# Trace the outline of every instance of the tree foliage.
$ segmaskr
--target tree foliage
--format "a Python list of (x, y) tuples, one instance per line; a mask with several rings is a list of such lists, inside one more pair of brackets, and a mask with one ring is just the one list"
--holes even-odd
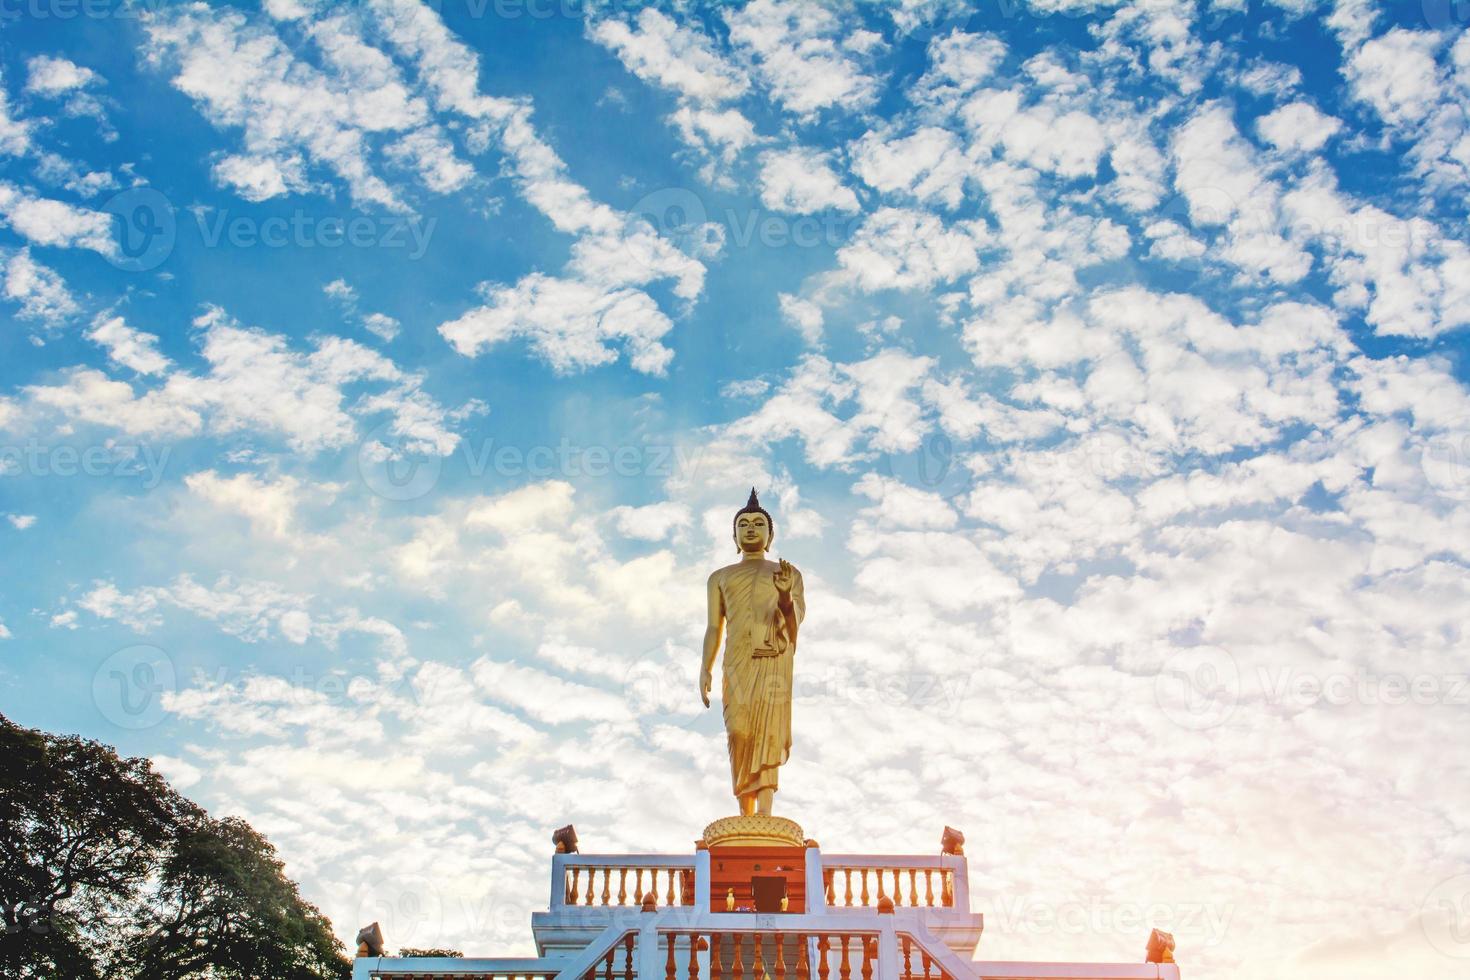
[(348, 977), (351, 967), (325, 916), (300, 897), (269, 842), (238, 818), (215, 819), (171, 789), (145, 759), (125, 759), (101, 743), (22, 728), (0, 717), (0, 976), (32, 980), (319, 980)]

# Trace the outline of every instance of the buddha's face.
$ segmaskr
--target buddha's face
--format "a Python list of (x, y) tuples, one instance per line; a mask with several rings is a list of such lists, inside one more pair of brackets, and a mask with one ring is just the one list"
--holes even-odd
[(741, 552), (762, 554), (769, 548), (771, 526), (763, 513), (746, 513), (740, 515), (736, 522), (735, 531), (736, 542)]

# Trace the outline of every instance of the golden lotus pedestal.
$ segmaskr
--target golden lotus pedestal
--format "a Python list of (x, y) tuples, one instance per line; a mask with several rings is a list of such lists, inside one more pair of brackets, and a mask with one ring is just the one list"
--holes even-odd
[(801, 826), (790, 819), (768, 815), (727, 816), (714, 821), (704, 829), (702, 841), (704, 846), (710, 849), (730, 847), (805, 847), (805, 840)]
[(721, 817), (706, 827), (699, 845), (710, 852), (711, 911), (780, 912), (804, 912), (806, 894), (805, 855), (807, 844), (800, 825), (788, 819), (767, 815)]

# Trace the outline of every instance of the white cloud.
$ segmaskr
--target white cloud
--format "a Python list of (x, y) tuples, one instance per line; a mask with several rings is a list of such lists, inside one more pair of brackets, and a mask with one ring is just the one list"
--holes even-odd
[(974, 90), (993, 76), (1007, 54), (1007, 48), (1001, 39), (991, 34), (969, 33), (956, 29), (947, 34), (934, 37), (928, 46), (929, 67), (915, 91), (925, 101), (947, 101)]
[(1322, 245), (1331, 283), (1337, 288), (1333, 301), (1344, 309), (1364, 309), (1367, 322), (1380, 334), (1430, 337), (1470, 323), (1470, 294), (1463, 285), (1470, 270), (1470, 250), (1461, 242), (1445, 238), (1429, 220), (1417, 217), (1402, 219), (1372, 204), (1363, 204), (1339, 192), (1331, 175), (1323, 171), (1314, 171), (1281, 199), (1287, 223), (1299, 237), (1316, 239)]
[(382, 313), (375, 312), (364, 315), (362, 321), (364, 328), (386, 342), (391, 341), (397, 336), (400, 328), (400, 322), (392, 317)]
[[(193, 435), (206, 430), (215, 435), (255, 432), (280, 436), (294, 451), (310, 454), (351, 444), (358, 436), (356, 419), (388, 414), (387, 430), (409, 452), (448, 455), (458, 443), (458, 436), (449, 429), (449, 413), (421, 388), (422, 378), (402, 372), (391, 360), (353, 341), (329, 336), (318, 339), (310, 354), (292, 350), (285, 337), (242, 326), (218, 308), (209, 308), (194, 321), (208, 373), (170, 372), (147, 336), (114, 319), (101, 322), (94, 332), (113, 358), (135, 369), (159, 372), (158, 384), (138, 394), (130, 384), (112, 379), (92, 368), (76, 367), (64, 373), (60, 384), (27, 386), (24, 391), (35, 406), (59, 412), (70, 418), (143, 436), (174, 437)], [(348, 405), (347, 387), (359, 384), (379, 386)]]
[(835, 14), (823, 6), (787, 0), (754, 0), (742, 8), (724, 13), (732, 42), (751, 56), (757, 76), (769, 87), (775, 100), (790, 112), (809, 121), (821, 110), (836, 107), (848, 110), (863, 108), (876, 98), (878, 80), (864, 72), (860, 59), (839, 44), (845, 29)]
[(512, 286), (484, 286), (486, 304), (440, 326), (439, 331), (459, 353), (470, 356), (513, 338), (524, 338), (557, 372), (568, 373), (616, 361), (618, 354), (609, 342), (624, 343), (635, 371), (662, 375), (674, 353), (658, 341), (674, 326), (645, 292), (629, 289), (605, 290), (575, 279), (558, 279), (535, 274)]
[(1293, 102), (1259, 118), (1257, 127), (1262, 139), (1281, 150), (1310, 153), (1318, 150), (1343, 127), (1336, 118), (1323, 114), (1307, 102)]
[(1167, 220), (1155, 222), (1145, 227), (1144, 235), (1152, 241), (1148, 257), (1174, 262), (1200, 259), (1207, 251), (1207, 246), (1189, 234), (1185, 228), (1176, 222)]
[(762, 379), (747, 379), (745, 380), (731, 381), (724, 385), (721, 390), (722, 397), (729, 398), (748, 398), (761, 396), (770, 389), (770, 383)]
[(616, 357), (602, 340), (622, 337), (637, 371), (661, 374), (673, 353), (657, 342), (672, 324), (650, 296), (635, 287), (667, 279), (674, 280), (673, 292), (679, 299), (692, 302), (703, 288), (704, 265), (654, 232), (645, 222), (594, 200), (586, 189), (569, 178), (566, 164), (534, 128), (529, 103), (486, 97), (478, 94), (478, 55), (453, 37), (433, 9), (375, 0), (368, 6), (387, 42), (414, 64), (436, 107), (462, 115), (476, 124), (468, 141), (486, 144), (496, 136), (524, 200), (546, 216), (558, 231), (579, 236), (562, 277), (533, 272), (511, 286), (485, 282), (480, 288), (488, 302), (439, 328), (461, 353), (469, 355), (513, 336), (523, 336), (559, 371), (580, 370)]
[(28, 529), (34, 526), (37, 520), (36, 515), (22, 514), (12, 514), (5, 515), (8, 521), (15, 529), (23, 531)]
[(659, 541), (669, 536), (672, 532), (690, 525), (693, 518), (688, 507), (680, 503), (666, 501), (639, 507), (622, 506), (612, 509), (611, 515), (620, 533), (640, 540)]
[(1174, 136), (1170, 149), (1176, 165), (1175, 185), (1188, 201), (1190, 219), (1197, 228), (1225, 226), (1228, 232), (1219, 247), (1220, 257), (1252, 277), (1266, 276), (1279, 283), (1297, 283), (1312, 269), (1312, 258), (1298, 242), (1284, 238), (1279, 208), (1281, 189), (1267, 176), (1251, 149), (1238, 132), (1227, 106), (1213, 105), (1195, 113)]
[(1076, 178), (1095, 175), (1099, 161), (1107, 146), (1104, 131), (1100, 123), (1087, 113), (1075, 110), (1059, 114), (1046, 104), (1018, 111), (1000, 121), (999, 139), (1008, 156), (1046, 172), (1051, 172), (1063, 177)]
[[(212, 586), (201, 585), (188, 575), (179, 575), (169, 586), (146, 586), (130, 592), (121, 591), (113, 582), (99, 582), (75, 602), (76, 607), (100, 619), (117, 621), (139, 632), (148, 632), (163, 623), (165, 609), (178, 609), (216, 624), (221, 631), (249, 643), (267, 642), (279, 637), (298, 644), (311, 637), (334, 649), (345, 634), (360, 634), (376, 639), (385, 654), (399, 658), (407, 655), (407, 642), (399, 628), (379, 618), (363, 615), (350, 606), (312, 612), (313, 596), (289, 592), (274, 583), (221, 576)], [(52, 620), (63, 619), (73, 627), (78, 617), (76, 609), (69, 609)]]
[(152, 765), (168, 782), (175, 789), (182, 792), (199, 783), (203, 776), (201, 769), (180, 758), (167, 755), (156, 755), (149, 758)]
[(31, 386), (22, 390), (34, 405), (59, 412), (67, 418), (86, 423), (117, 429), (137, 436), (166, 438), (190, 435), (199, 431), (202, 421), (200, 413), (178, 397), (176, 392), (165, 390), (148, 391), (139, 396), (129, 384), (111, 379), (94, 368), (76, 367), (64, 372), (60, 384)]
[(242, 151), (220, 155), (214, 166), (215, 179), (248, 200), (257, 201), (313, 189), (312, 165), (325, 168), (346, 184), (354, 200), (397, 211), (409, 210), (399, 191), (380, 175), (373, 159), (375, 143), (386, 137), (384, 155), (417, 174), (424, 186), (438, 194), (456, 190), (468, 183), (474, 172), (457, 158), (453, 146), (429, 115), (427, 101), (412, 90), (389, 56), (366, 43), (351, 15), (327, 15), (314, 19), (306, 31), (321, 62), (319, 67), (298, 56), (268, 24), (253, 22), (242, 13), (212, 9), (203, 4), (187, 4), (161, 10), (144, 22), (148, 40), (144, 53), (150, 63), (171, 73), (172, 85), (192, 99), (212, 125), (241, 131)]
[(727, 163), (732, 161), (742, 150), (759, 142), (754, 126), (742, 113), (734, 109), (708, 109), (685, 105), (679, 107), (670, 117), (684, 142), (705, 151)]
[(54, 326), (80, 313), (80, 306), (67, 289), (65, 283), (58, 274), (33, 259), (28, 248), (11, 254), (4, 264), (4, 294), (7, 299), (20, 304), (19, 316), (24, 319), (35, 320)]
[(739, 443), (766, 445), (794, 437), (802, 441), (807, 461), (818, 467), (847, 467), (883, 452), (903, 452), (915, 448), (927, 427), (917, 392), (934, 363), (931, 358), (916, 357), (890, 347), (858, 362), (835, 364), (817, 355), (806, 355), (789, 376), (753, 413), (719, 428), (721, 438)]
[(922, 289), (953, 280), (978, 268), (978, 252), (989, 238), (983, 223), (976, 221), (959, 222), (947, 227), (936, 215), (920, 210), (884, 207), (868, 216), (849, 242), (839, 250), (837, 258), (849, 282), (865, 292), (886, 289)]
[(669, 117), (682, 141), (708, 162), (702, 173), (709, 181), (727, 185), (731, 180), (714, 167), (714, 159), (728, 166), (744, 148), (757, 143), (756, 128), (739, 110), (725, 104), (744, 96), (751, 87), (747, 74), (715, 50), (713, 42), (694, 25), (679, 25), (660, 10), (649, 7), (630, 20), (612, 19), (588, 22), (588, 37), (612, 51), (627, 69), (643, 81), (674, 94), (680, 104)]
[(189, 491), (223, 510), (236, 512), (247, 518), (255, 529), (273, 537), (284, 539), (292, 533), (295, 513), (301, 497), (299, 480), (289, 477), (268, 480), (243, 473), (227, 478), (212, 469), (185, 476), (184, 483)]
[(29, 121), (17, 119), (12, 115), (8, 95), (4, 85), (4, 75), (0, 72), (0, 155), (9, 156), (22, 156), (31, 149), (30, 131), (32, 126)]
[(784, 320), (796, 328), (808, 346), (816, 346), (821, 342), (823, 329), (824, 314), (819, 304), (797, 296), (783, 293), (779, 295), (780, 309)]
[(844, 185), (831, 166), (828, 154), (813, 150), (797, 149), (770, 151), (761, 155), (761, 201), (770, 210), (799, 214), (833, 211), (851, 213), (860, 210), (858, 199), (852, 190)]
[(1294, 66), (1270, 62), (1262, 59), (1252, 63), (1241, 71), (1236, 78), (1237, 84), (1253, 94), (1261, 96), (1275, 94), (1287, 93), (1301, 85), (1302, 77), (1300, 70)]
[(596, 41), (612, 50), (627, 68), (641, 79), (698, 103), (718, 103), (742, 97), (750, 86), (745, 74), (716, 53), (708, 39), (694, 29), (677, 25), (669, 16), (654, 8), (639, 11), (632, 24), (619, 20), (605, 20), (589, 25), (589, 33)]
[(951, 131), (937, 127), (923, 127), (908, 136), (890, 140), (874, 132), (867, 133), (855, 146), (853, 170), (866, 184), (882, 192), (908, 194), (923, 203), (939, 202), (952, 209), (958, 206), (963, 197), (965, 181), (971, 166), (956, 135)]
[(1355, 97), (1368, 103), (1389, 123), (1413, 122), (1423, 118), (1438, 101), (1445, 84), (1436, 63), (1435, 53), (1444, 42), (1438, 33), (1395, 28), (1382, 36), (1366, 42), (1352, 53), (1344, 70)]
[(102, 102), (91, 90), (101, 85), (103, 80), (96, 72), (62, 58), (42, 55), (27, 60), (27, 80), (24, 93), (35, 97), (64, 100), (63, 111), (70, 116), (88, 116), (96, 120), (99, 134), (107, 141), (115, 140), (116, 134), (106, 117)]
[(27, 61), (27, 79), (25, 91), (30, 94), (54, 97), (70, 93), (97, 83), (100, 77), (91, 70), (77, 65), (63, 58), (47, 56), (36, 56)]
[[(339, 305), (345, 314), (357, 317), (359, 296), (357, 290), (344, 280), (339, 278), (328, 283), (323, 287), (323, 292), (332, 300)], [(400, 324), (397, 319), (379, 312), (372, 312), (360, 316), (360, 322), (363, 328), (386, 342), (392, 341), (399, 332)]]
[(117, 178), (107, 170), (87, 170), (81, 165), (57, 154), (42, 150), (37, 154), (36, 177), (44, 182), (61, 187), (83, 198), (91, 198), (118, 187)]
[(339, 278), (330, 282), (323, 287), (323, 292), (330, 298), (342, 304), (350, 309), (355, 308), (358, 298), (357, 291), (343, 279)]
[(877, 521), (886, 529), (898, 528), (912, 530), (950, 530), (958, 524), (959, 516), (951, 506), (936, 494), (911, 487), (898, 480), (887, 478), (871, 472), (862, 476), (853, 486), (853, 492), (864, 496), (875, 502), (875, 506), (864, 510), (864, 515)]
[(11, 184), (0, 180), (0, 218), (18, 234), (36, 244), (48, 246), (91, 249), (105, 256), (115, 255), (115, 245), (112, 238), (112, 215), (77, 207), (57, 200), (37, 197)]
[(96, 319), (87, 334), (87, 338), (107, 350), (109, 359), (118, 364), (144, 375), (159, 375), (172, 363), (157, 350), (158, 337), (129, 327), (121, 316), (108, 317), (104, 314)]
[(471, 671), (476, 687), (492, 699), (519, 709), (536, 721), (554, 725), (575, 721), (611, 721), (628, 718), (628, 707), (622, 699), (598, 688), (567, 681), (534, 668), (483, 658), (472, 664)]

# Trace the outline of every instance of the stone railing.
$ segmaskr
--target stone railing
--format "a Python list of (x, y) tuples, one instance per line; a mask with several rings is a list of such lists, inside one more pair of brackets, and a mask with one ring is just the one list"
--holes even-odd
[(464, 980), (556, 980), (561, 971), (562, 963), (543, 959), (494, 958), (382, 957), (358, 959), (355, 965), (354, 978), (365, 980), (423, 980), (427, 978), (455, 977)]
[(904, 933), (897, 936), (901, 955), (899, 980), (958, 980), (941, 965), (929, 951), (927, 947), (915, 941), (910, 934)]
[(580, 908), (625, 907), (641, 908), (646, 896), (653, 895), (655, 905), (660, 908), (690, 906), (695, 903), (695, 858), (691, 855), (605, 855), (559, 854), (554, 857), (551, 902), (552, 911)]
[(892, 915), (854, 909), (802, 914), (729, 914), (679, 907), (643, 912), (609, 907), (607, 920), (575, 955), (534, 959), (359, 958), (354, 965), (353, 980), (707, 980), (1181, 980), (1175, 964), (1029, 962), (1024, 964), (965, 960), (924, 926), (926, 906), (916, 909), (896, 907)]
[(630, 930), (610, 946), (602, 956), (583, 972), (579, 980), (634, 980), (636, 973), (634, 958), (636, 949), (637, 933)]
[(809, 923), (791, 928), (772, 927), (690, 928), (659, 929), (659, 937), (663, 974), (658, 980), (828, 980), (872, 980), (878, 973), (878, 930), (819, 928), (814, 930)]
[(960, 909), (967, 912), (969, 908), (966, 866), (963, 857), (943, 855), (931, 856), (881, 856), (823, 855), (821, 860), (825, 905), (832, 909), (856, 908), (875, 909), (885, 897), (897, 907)]

